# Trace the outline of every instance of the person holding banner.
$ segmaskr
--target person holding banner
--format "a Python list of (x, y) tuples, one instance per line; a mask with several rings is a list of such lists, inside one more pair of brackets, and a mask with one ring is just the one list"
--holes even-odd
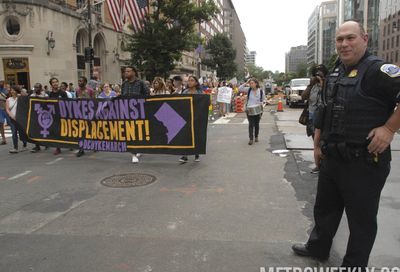
[(259, 129), (259, 125), (263, 111), (262, 105), (265, 98), (265, 95), (263, 91), (260, 87), (258, 80), (254, 78), (250, 78), (247, 82), (239, 87), (239, 91), (243, 92), (247, 92), (247, 96), (246, 111), (247, 117), (249, 124), (249, 140), (248, 144), (251, 145), (253, 144), (253, 141), (258, 142)]
[[(52, 76), (49, 81), (51, 88), (51, 90), (48, 95), (50, 99), (51, 98), (63, 98), (67, 99), (68, 97), (67, 93), (63, 91), (59, 88), (59, 81), (57, 78), (53, 77)], [(53, 154), (55, 155), (59, 155), (61, 153), (61, 149), (57, 147)]]
[[(125, 80), (122, 85), (121, 90), (122, 97), (123, 96), (127, 96), (142, 95), (146, 96), (150, 95), (150, 91), (145, 82), (139, 79), (138, 78), (138, 73), (137, 69), (133, 66), (127, 66), (124, 71), (124, 74)], [(138, 163), (139, 161), (138, 156), (139, 154), (132, 153), (132, 163)]]
[(12, 154), (18, 153), (18, 136), (19, 134), (19, 138), (23, 143), (23, 147), (21, 151), (26, 151), (27, 149), (27, 142), (26, 135), (16, 121), (16, 117), (18, 101), (18, 96), (21, 94), (20, 87), (16, 86), (12, 86), (10, 90), (10, 96), (6, 101), (6, 111), (9, 116), (11, 121), (10, 126), (12, 133), (13, 148), (9, 152)]
[[(203, 92), (201, 89), (200, 83), (196, 76), (192, 75), (191, 74), (188, 78), (188, 82), (187, 84), (188, 88), (183, 91), (182, 94), (203, 94)], [(179, 160), (180, 162), (185, 163), (188, 161), (188, 157), (186, 156), (182, 156)], [(200, 158), (199, 154), (196, 154), (195, 157), (195, 162), (200, 162)]]
[[(34, 86), (34, 92), (29, 96), (34, 97), (44, 98), (48, 97), (48, 94), (43, 90), (42, 85), (41, 83), (36, 83)], [(31, 149), (31, 153), (35, 153), (41, 150), (39, 143), (34, 145), (36, 146)]]

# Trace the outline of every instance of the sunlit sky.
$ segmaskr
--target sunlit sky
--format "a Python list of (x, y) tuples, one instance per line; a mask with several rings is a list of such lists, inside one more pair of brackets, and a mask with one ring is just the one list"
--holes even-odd
[(274, 70), (284, 71), (285, 67), (285, 53), (289, 51), (292, 46), (307, 45), (307, 32), (308, 18), (317, 6), (323, 0), (232, 0), (239, 17), (244, 32), (247, 40), (247, 46), (249, 50), (257, 52), (256, 61), (256, 65), (263, 67), (266, 70)]

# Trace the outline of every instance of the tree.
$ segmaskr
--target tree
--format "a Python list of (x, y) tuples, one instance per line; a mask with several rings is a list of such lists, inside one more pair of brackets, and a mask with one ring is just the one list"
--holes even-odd
[(205, 48), (209, 58), (203, 60), (204, 64), (212, 68), (217, 70), (217, 76), (221, 79), (228, 79), (232, 78), (237, 70), (237, 66), (234, 61), (236, 56), (236, 51), (233, 47), (231, 40), (224, 34), (218, 33), (213, 37), (209, 40)]
[(143, 29), (133, 35), (130, 39), (127, 48), (131, 53), (131, 63), (144, 73), (147, 79), (151, 79), (158, 75), (166, 78), (175, 67), (175, 62), (181, 59), (183, 51), (192, 51), (200, 44), (201, 40), (195, 29), (196, 24), (205, 21), (209, 21), (219, 11), (213, 0), (205, 0), (198, 6), (190, 0), (152, 0), (152, 13), (146, 16)]
[(297, 67), (296, 71), (297, 73), (297, 77), (302, 78), (307, 77), (308, 71), (308, 67), (306, 63), (300, 63)]
[(248, 70), (249, 73), (251, 77), (255, 77), (258, 81), (263, 81), (261, 80), (265, 79), (265, 72), (263, 68), (255, 65), (252, 65), (252, 64), (247, 66)]

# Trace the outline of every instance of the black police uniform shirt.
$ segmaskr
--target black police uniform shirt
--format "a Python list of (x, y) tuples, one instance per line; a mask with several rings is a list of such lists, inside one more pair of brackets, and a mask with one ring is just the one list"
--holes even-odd
[[(395, 108), (396, 104), (400, 102), (400, 68), (395, 65), (386, 63), (383, 61), (381, 62), (377, 62), (371, 65), (367, 71), (362, 81), (361, 86), (365, 94), (372, 97), (376, 98), (384, 102), (390, 109)], [(346, 71), (348, 75), (354, 69), (350, 66)], [(369, 56), (368, 51), (363, 58)]]

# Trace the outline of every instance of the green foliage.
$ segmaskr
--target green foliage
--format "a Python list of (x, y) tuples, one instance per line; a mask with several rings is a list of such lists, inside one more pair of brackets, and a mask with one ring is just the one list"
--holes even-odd
[(247, 67), (249, 75), (252, 77), (254, 77), (259, 81), (261, 81), (266, 78), (265, 76), (265, 72), (263, 68), (259, 66), (253, 65), (248, 65)]
[(234, 61), (236, 56), (236, 51), (233, 47), (231, 40), (224, 34), (218, 33), (213, 37), (209, 40), (205, 48), (209, 58), (203, 60), (202, 62), (208, 66), (212, 68), (217, 70), (217, 76), (221, 79), (228, 79), (232, 78), (237, 70), (237, 66)]
[(308, 67), (306, 63), (300, 63), (297, 67), (297, 77), (302, 78), (307, 77), (308, 71)]
[(204, 21), (208, 21), (217, 14), (218, 9), (213, 0), (206, 0), (198, 6), (189, 0), (154, 0), (152, 3), (152, 14), (148, 15), (144, 23), (144, 28), (131, 37), (127, 48), (131, 53), (131, 63), (144, 73), (147, 79), (151, 79), (158, 75), (166, 78), (175, 67), (174, 62), (181, 59), (183, 51), (191, 51), (195, 49), (201, 41), (196, 30), (196, 24)]

